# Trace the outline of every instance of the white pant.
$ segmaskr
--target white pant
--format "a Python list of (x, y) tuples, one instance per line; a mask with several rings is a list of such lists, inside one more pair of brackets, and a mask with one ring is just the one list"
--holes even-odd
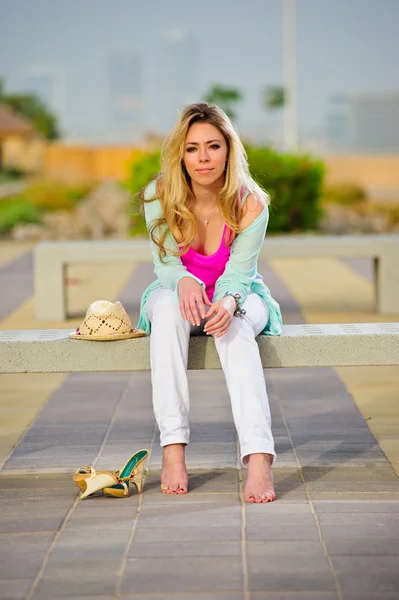
[[(257, 294), (250, 294), (244, 304), (246, 314), (243, 318), (234, 317), (227, 333), (219, 338), (214, 338), (216, 347), (224, 372), (232, 406), (233, 416), (240, 443), (242, 463), (246, 465), (248, 455), (254, 453), (268, 453), (275, 456), (273, 436), (271, 430), (271, 419), (265, 381), (257, 343), (255, 338), (264, 328), (268, 319), (268, 308)], [(147, 309), (152, 328), (150, 339), (150, 348), (154, 413), (160, 432), (161, 446), (177, 443), (189, 444), (189, 393), (187, 375), (187, 362), (190, 333), (195, 334), (201, 333), (206, 320), (202, 321), (200, 327), (193, 326), (182, 318), (179, 305), (172, 291), (164, 288), (152, 292), (147, 302)]]

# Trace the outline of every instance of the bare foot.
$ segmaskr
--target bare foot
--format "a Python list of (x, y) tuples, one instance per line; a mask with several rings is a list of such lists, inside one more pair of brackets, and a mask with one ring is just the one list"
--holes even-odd
[(163, 454), (161, 480), (161, 491), (165, 494), (186, 494), (188, 489), (188, 476), (185, 463), (185, 444), (171, 444), (163, 447)]
[(246, 502), (255, 503), (261, 503), (274, 501), (276, 497), (273, 484), (273, 478), (271, 466), (273, 457), (269, 454), (254, 453), (248, 456), (248, 475), (246, 484), (244, 490), (244, 498)]

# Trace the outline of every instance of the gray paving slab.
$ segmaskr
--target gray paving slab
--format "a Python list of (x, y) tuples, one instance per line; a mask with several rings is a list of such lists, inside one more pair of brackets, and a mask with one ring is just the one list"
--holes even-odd
[(0, 269), (0, 289), (2, 292), (0, 295), (0, 320), (4, 318), (16, 309), (33, 294), (33, 251), (29, 251), (8, 263)]
[(336, 591), (336, 583), (330, 569), (326, 556), (317, 547), (313, 551), (303, 552), (290, 552), (288, 547), (271, 551), (269, 554), (254, 555), (248, 556), (249, 587), (252, 590), (274, 590), (278, 591), (287, 590), (308, 592), (309, 591)]
[(287, 591), (281, 592), (272, 592), (266, 591), (250, 592), (250, 600), (312, 600), (339, 600), (338, 596), (335, 592), (317, 591), (319, 592), (309, 591), (304, 592)]
[(0, 578), (0, 586), (1, 594), (0, 598), (3, 600), (23, 600), (26, 598), (32, 584), (32, 578), (20, 577), (22, 578), (15, 579), (11, 577), (5, 578)]
[(373, 258), (346, 258), (344, 259), (340, 259), (343, 263), (350, 267), (358, 274), (362, 276), (369, 281), (372, 282), (374, 277), (374, 273)]
[(349, 593), (366, 594), (372, 592), (380, 594), (389, 594), (398, 593), (399, 585), (398, 556), (333, 556), (332, 561), (341, 585), (344, 595)]
[[(134, 600), (183, 600), (187, 598), (187, 592), (181, 592), (177, 591), (172, 593), (154, 593), (156, 594), (148, 593), (133, 593), (123, 594), (123, 598)], [(193, 600), (246, 600), (244, 593), (236, 592), (222, 592), (218, 593), (208, 591), (204, 593), (200, 592), (190, 592), (189, 598)]]
[(367, 501), (362, 501), (356, 500), (349, 502), (342, 502), (338, 500), (331, 500), (323, 500), (315, 501), (314, 504), (316, 510), (319, 515), (334, 513), (356, 513), (354, 514), (364, 513), (372, 515), (375, 513), (379, 514), (392, 513), (399, 514), (399, 504), (397, 501), (389, 500), (382, 500), (371, 499)]
[(155, 592), (161, 590), (165, 592), (173, 592), (177, 590), (188, 593), (203, 591), (243, 591), (243, 576), (241, 562), (241, 558), (233, 557), (211, 556), (213, 557), (184, 557), (176, 558), (170, 557), (154, 558), (150, 560), (143, 558), (136, 558), (128, 559), (121, 589), (122, 594), (134, 588), (137, 592)]
[(12, 578), (19, 579), (20, 577), (33, 579), (38, 572), (55, 535), (53, 532), (39, 532), (41, 533), (2, 534), (0, 537), (0, 578)]
[(77, 595), (97, 597), (103, 594), (110, 595), (114, 593), (115, 587), (115, 574), (120, 564), (120, 560), (114, 561), (109, 560), (106, 564), (103, 563), (92, 566), (77, 566), (69, 567), (67, 563), (60, 566), (47, 567), (37, 586), (35, 593), (36, 598), (45, 598), (49, 597), (56, 598), (63, 595), (68, 597)]

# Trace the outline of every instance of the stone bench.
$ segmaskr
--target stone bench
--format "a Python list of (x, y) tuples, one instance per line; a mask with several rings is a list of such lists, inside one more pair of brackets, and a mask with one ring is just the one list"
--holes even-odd
[[(399, 314), (399, 235), (324, 236), (292, 236), (267, 237), (260, 254), (260, 259), (268, 260), (285, 257), (372, 257), (374, 261), (374, 275), (376, 311), (383, 314)], [(44, 242), (37, 244), (34, 252), (35, 298), (37, 319), (63, 321), (67, 317), (66, 294), (66, 266), (74, 263), (153, 262), (148, 239), (137, 239), (127, 241), (96, 241)]]
[[(259, 336), (258, 340), (263, 368), (302, 367), (372, 366), (399, 365), (399, 323), (372, 324), (285, 325), (283, 335), (277, 337)], [(119, 371), (145, 371), (150, 369), (149, 337), (112, 342), (100, 342), (72, 340), (68, 337), (69, 329), (51, 330), (0, 331), (0, 373), (27, 373)], [(213, 338), (206, 336), (190, 337), (188, 369), (221, 369)]]

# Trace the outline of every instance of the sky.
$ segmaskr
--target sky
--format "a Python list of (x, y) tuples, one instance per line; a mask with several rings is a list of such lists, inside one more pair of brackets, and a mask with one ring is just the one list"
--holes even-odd
[[(142, 129), (158, 131), (173, 123), (177, 116), (180, 88), (191, 74), (183, 71), (192, 64), (196, 82), (197, 101), (213, 82), (238, 87), (245, 97), (238, 110), (237, 126), (242, 133), (257, 137), (261, 131), (278, 127), (278, 117), (266, 114), (261, 104), (261, 91), (264, 86), (283, 84), (282, 0), (203, 0), (196, 2), (184, 0), (68, 0), (0, 0), (0, 76), (5, 78), (7, 92), (23, 88), (29, 74), (42, 71), (58, 73), (56, 107), (66, 136), (101, 141), (112, 138), (112, 123), (109, 106), (110, 89), (109, 64), (111, 55), (136, 55), (142, 67), (140, 82), (144, 105), (140, 115)], [(347, 95), (380, 91), (399, 91), (399, 0), (296, 0), (297, 100), (298, 129), (304, 135), (322, 125), (328, 112), (331, 97), (342, 92)], [(168, 59), (167, 40), (174, 36), (184, 36), (186, 63), (176, 69), (178, 73), (166, 83), (163, 61)]]

